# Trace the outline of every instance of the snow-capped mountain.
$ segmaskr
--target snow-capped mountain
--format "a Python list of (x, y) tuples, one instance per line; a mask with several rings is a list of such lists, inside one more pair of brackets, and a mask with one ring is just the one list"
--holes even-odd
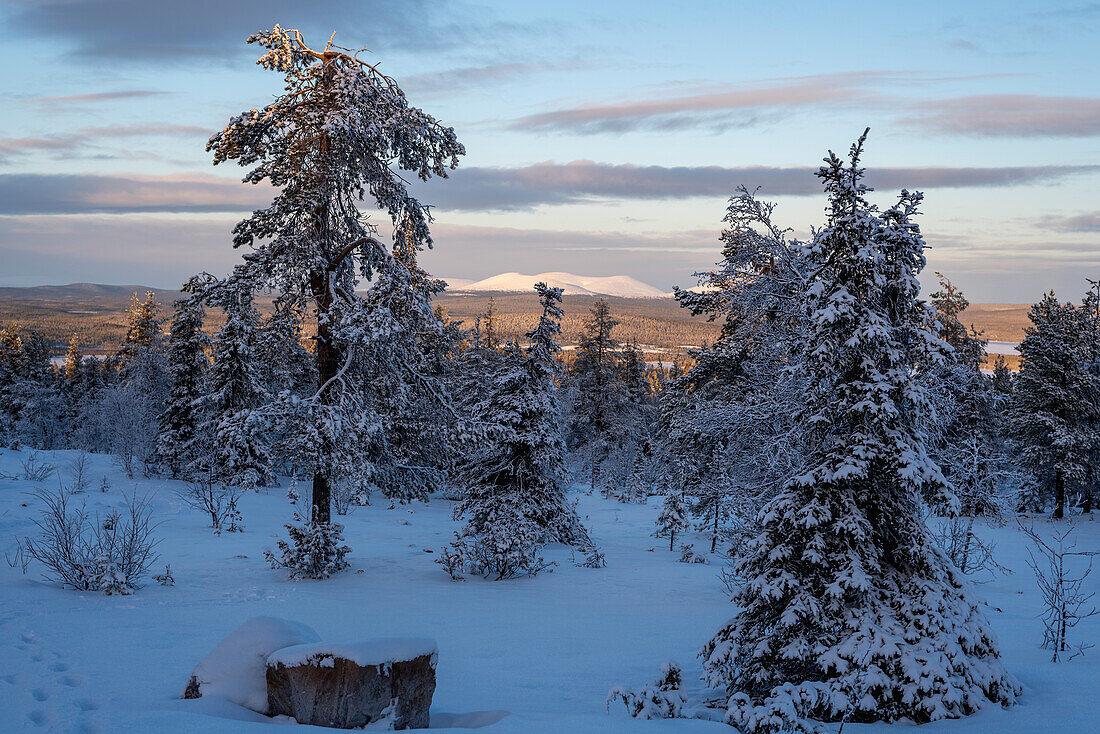
[(531, 292), (536, 283), (542, 281), (553, 287), (562, 287), (566, 295), (602, 295), (632, 298), (663, 298), (669, 295), (655, 287), (628, 276), (584, 276), (563, 272), (549, 272), (532, 275), (510, 272), (497, 275), (475, 282), (459, 279), (444, 278), (450, 285), (450, 292), (473, 292), (492, 291), (515, 292)]

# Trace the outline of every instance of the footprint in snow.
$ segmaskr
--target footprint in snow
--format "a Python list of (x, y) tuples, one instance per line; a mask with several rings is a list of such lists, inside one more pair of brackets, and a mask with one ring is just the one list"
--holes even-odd
[(51, 695), (50, 691), (44, 688), (36, 688), (31, 693), (32, 697), (37, 701), (41, 702), (45, 701), (49, 699)]
[(27, 719), (36, 726), (41, 727), (43, 726), (52, 725), (54, 721), (54, 717), (52, 713), (44, 710), (35, 710), (27, 713)]

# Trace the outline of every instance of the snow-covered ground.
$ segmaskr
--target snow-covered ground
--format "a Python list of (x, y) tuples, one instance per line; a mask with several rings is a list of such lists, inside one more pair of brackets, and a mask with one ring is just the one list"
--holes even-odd
[(1019, 355), (1018, 347), (1020, 343), (1008, 342), (989, 341), (986, 345), (985, 353), (993, 355)]
[[(107, 456), (91, 456), (93, 483), (84, 496), (90, 509), (120, 504), (120, 490), (153, 491), (162, 540), (158, 570), (171, 563), (176, 586), (147, 585), (130, 597), (73, 592), (42, 581), (33, 561), (28, 574), (0, 563), (0, 729), (87, 732), (260, 732), (287, 725), (223, 702), (178, 699), (193, 666), (247, 618), (265, 614), (298, 621), (314, 628), (323, 640), (343, 643), (382, 637), (429, 637), (439, 642), (438, 684), (432, 709), (433, 727), (484, 728), (489, 732), (726, 732), (725, 725), (700, 721), (635, 721), (613, 705), (609, 716), (603, 704), (609, 687), (653, 680), (662, 661), (673, 659), (684, 665), (687, 682), (698, 690), (696, 650), (734, 612), (717, 577), (719, 566), (680, 564), (665, 542), (650, 535), (657, 506), (623, 505), (594, 496), (581, 496), (580, 513), (608, 559), (604, 570), (575, 567), (564, 548), (550, 548), (548, 556), (560, 564), (551, 574), (505, 582), (451, 582), (433, 559), (457, 527), (447, 500), (390, 509), (382, 498), (344, 517), (352, 570), (324, 582), (288, 582), (263, 561), (262, 550), (273, 545), (290, 513), (282, 487), (247, 495), (241, 503), (246, 532), (214, 536), (199, 514), (183, 506), (168, 480), (127, 480)], [(998, 543), (998, 561), (1016, 572), (979, 586), (1010, 668), (1025, 687), (1019, 707), (990, 710), (961, 721), (938, 722), (921, 728), (922, 733), (1089, 732), (1100, 730), (1100, 698), (1093, 689), (1100, 676), (1100, 647), (1070, 662), (1054, 664), (1040, 647), (1039, 601), (1020, 532), (1012, 525), (982, 529)], [(32, 533), (37, 510), (30, 482), (0, 479), (0, 548), (12, 550), (15, 537)], [(1079, 521), (1080, 548), (1100, 550), (1100, 526)], [(1078, 641), (1100, 640), (1100, 618), (1085, 620), (1071, 635)], [(27, 454), (0, 450), (0, 473), (16, 474)], [(844, 731), (870, 733), (898, 731), (898, 727), (847, 725)], [(63, 468), (74, 452), (41, 452), (41, 456)], [(106, 474), (113, 488), (106, 494), (98, 492), (99, 477)], [(1100, 590), (1100, 573), (1088, 580), (1091, 590)], [(696, 549), (706, 549), (706, 540), (694, 537)]]
[(669, 294), (629, 276), (622, 275), (610, 276), (586, 276), (563, 272), (547, 272), (534, 275), (527, 275), (515, 272), (507, 272), (474, 282), (465, 282), (458, 286), (461, 279), (448, 279), (450, 292), (490, 292), (494, 291), (515, 292), (531, 292), (536, 283), (545, 281), (550, 287), (562, 287), (565, 295), (602, 295), (633, 298), (665, 298)]

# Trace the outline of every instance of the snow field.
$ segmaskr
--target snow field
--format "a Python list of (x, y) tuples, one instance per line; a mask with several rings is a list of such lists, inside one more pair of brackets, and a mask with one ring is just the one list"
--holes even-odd
[[(180, 483), (159, 479), (127, 480), (107, 455), (91, 455), (93, 486), (82, 495), (92, 510), (120, 505), (122, 490), (153, 491), (161, 558), (153, 572), (170, 563), (177, 585), (167, 588), (150, 581), (130, 597), (74, 592), (44, 582), (33, 560), (26, 575), (4, 563), (0, 572), (0, 730), (76, 732), (263, 732), (290, 722), (264, 717), (221, 699), (179, 700), (192, 668), (250, 616), (279, 616), (311, 627), (322, 640), (368, 640), (391, 637), (426, 637), (438, 641), (437, 688), (432, 708), (433, 728), (483, 727), (486, 732), (729, 732), (723, 724), (693, 720), (643, 721), (628, 719), (620, 703), (605, 712), (607, 690), (616, 685), (638, 686), (657, 677), (663, 661), (680, 662), (690, 694), (703, 695), (697, 650), (735, 612), (716, 576), (721, 565), (681, 564), (664, 539), (651, 537), (660, 498), (648, 506), (623, 504), (580, 494), (580, 517), (608, 558), (606, 569), (573, 567), (568, 548), (547, 548), (547, 558), (560, 564), (552, 573), (506, 582), (451, 582), (433, 559), (460, 525), (451, 519), (451, 502), (440, 500), (388, 509), (383, 498), (339, 518), (352, 551), (350, 570), (323, 582), (290, 582), (263, 562), (262, 549), (273, 546), (291, 512), (282, 486), (245, 495), (240, 503), (246, 531), (215, 536), (199, 513), (187, 509), (173, 492)], [(997, 543), (997, 560), (1015, 572), (978, 586), (1011, 672), (1025, 685), (1019, 705), (1009, 710), (989, 709), (966, 719), (921, 726), (920, 732), (962, 734), (1057, 731), (1075, 734), (1100, 730), (1100, 698), (1092, 693), (1100, 674), (1100, 651), (1094, 649), (1067, 663), (1053, 664), (1040, 643), (1039, 601), (1021, 534), (1013, 524), (981, 531)], [(31, 534), (36, 511), (29, 482), (0, 479), (0, 547), (11, 553), (16, 536)], [(1078, 520), (1079, 548), (1100, 550), (1100, 525)], [(1100, 619), (1092, 618), (1071, 632), (1071, 641), (1100, 641)], [(27, 454), (0, 450), (0, 473), (16, 474)], [(847, 724), (845, 732), (876, 734), (901, 731), (902, 726)], [(41, 452), (41, 457), (63, 468), (75, 452)], [(710, 548), (704, 537), (689, 534), (685, 541)], [(109, 477), (111, 492), (97, 491), (101, 475)], [(1100, 573), (1088, 579), (1091, 591), (1100, 590)]]

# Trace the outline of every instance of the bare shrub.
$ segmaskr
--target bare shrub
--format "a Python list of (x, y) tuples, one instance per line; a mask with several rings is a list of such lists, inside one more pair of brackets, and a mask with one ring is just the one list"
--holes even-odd
[(177, 492), (177, 496), (188, 506), (209, 516), (212, 527), (216, 533), (227, 532), (243, 532), (243, 526), (237, 504), (243, 490), (239, 487), (217, 482), (210, 471), (195, 481), (188, 482), (185, 487)]
[(1008, 569), (997, 562), (994, 557), (995, 543), (980, 538), (974, 531), (975, 518), (971, 516), (945, 519), (941, 524), (930, 527), (933, 539), (961, 572), (968, 575), (986, 572), (1010, 573)]
[(5, 551), (4, 555), (6, 563), (12, 568), (19, 568), (22, 574), (26, 575), (30, 559), (22, 541), (16, 538), (16, 545), (14, 551)]
[(68, 472), (71, 478), (70, 490), (75, 494), (83, 493), (90, 483), (89, 470), (89, 455), (87, 451), (81, 451), (68, 463)]
[[(1096, 593), (1084, 591), (1084, 584), (1091, 572), (1093, 560), (1100, 552), (1076, 550), (1075, 527), (1071, 522), (1066, 527), (1055, 530), (1049, 542), (1032, 527), (1019, 526), (1033, 545), (1028, 548), (1029, 557), (1028, 564), (1034, 571), (1044, 604), (1044, 610), (1041, 615), (1044, 625), (1043, 647), (1053, 650), (1052, 662), (1060, 662), (1069, 648), (1068, 632), (1081, 621), (1097, 614), (1097, 610), (1088, 604)], [(1078, 656), (1093, 644), (1077, 644), (1068, 659)]]
[(32, 493), (44, 506), (40, 518), (33, 520), (39, 531), (37, 538), (25, 538), (22, 544), (28, 554), (47, 568), (46, 579), (76, 590), (99, 591), (108, 594), (132, 594), (157, 558), (154, 550), (159, 541), (152, 536), (159, 524), (151, 521), (152, 511), (148, 496), (124, 495), (125, 504), (122, 510), (112, 509), (103, 516), (89, 513), (84, 502), (78, 507), (71, 503), (72, 492), (64, 488), (60, 483), (56, 492), (39, 489)]
[(39, 455), (37, 451), (33, 451), (22, 463), (23, 472), (22, 479), (27, 481), (40, 482), (44, 481), (50, 477), (56, 470), (56, 466), (40, 459)]

